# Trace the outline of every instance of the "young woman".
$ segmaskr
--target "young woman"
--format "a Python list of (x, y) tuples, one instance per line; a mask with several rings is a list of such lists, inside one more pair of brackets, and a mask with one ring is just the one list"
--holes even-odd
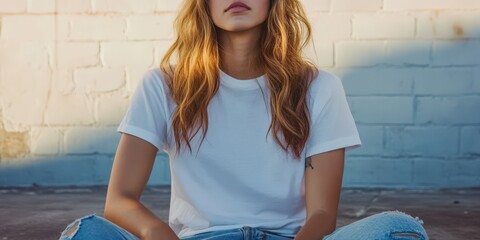
[[(376, 214), (337, 229), (336, 222), (343, 172), (345, 151), (358, 147), (361, 143), (340, 79), (332, 73), (318, 69), (301, 55), (302, 50), (311, 39), (311, 29), (300, 2), (296, 0), (186, 0), (176, 20), (177, 38), (164, 57), (160, 67), (148, 71), (139, 83), (128, 110), (118, 129), (122, 134), (114, 161), (104, 211), (105, 219), (92, 213), (69, 224), (62, 234), (61, 239), (193, 239), (291, 239), (302, 240), (325, 239), (428, 239), (420, 220), (398, 211), (389, 211)], [(163, 150), (169, 154), (171, 173), (171, 196), (169, 222), (165, 223), (138, 201), (150, 175), (157, 150)]]

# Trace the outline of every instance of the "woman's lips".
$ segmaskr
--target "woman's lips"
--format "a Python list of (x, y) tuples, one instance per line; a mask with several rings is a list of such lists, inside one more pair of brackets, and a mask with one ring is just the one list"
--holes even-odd
[(250, 10), (250, 7), (249, 7), (245, 4), (241, 2), (233, 2), (225, 11), (225, 12), (229, 11), (234, 12), (239, 12), (243, 11)]
[(227, 11), (234, 12), (239, 12), (248, 10), (248, 8), (241, 6), (235, 6), (237, 7), (233, 7), (227, 10)]

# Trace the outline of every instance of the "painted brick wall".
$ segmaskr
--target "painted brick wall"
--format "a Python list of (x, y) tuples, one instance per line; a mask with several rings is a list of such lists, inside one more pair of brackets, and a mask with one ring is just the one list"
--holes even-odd
[[(314, 29), (315, 48), (311, 47), (306, 53), (322, 68), (336, 73), (342, 78), (351, 109), (357, 122), (364, 146), (347, 154), (344, 186), (381, 187), (455, 187), (480, 186), (480, 1), (464, 0), (302, 0)], [(78, 185), (107, 183), (119, 136), (115, 129), (127, 108), (131, 95), (145, 71), (158, 65), (163, 54), (173, 39), (172, 23), (180, 1), (174, 0), (0, 0), (0, 186), (21, 185)], [(168, 184), (170, 177), (167, 154), (159, 153), (149, 184)]]

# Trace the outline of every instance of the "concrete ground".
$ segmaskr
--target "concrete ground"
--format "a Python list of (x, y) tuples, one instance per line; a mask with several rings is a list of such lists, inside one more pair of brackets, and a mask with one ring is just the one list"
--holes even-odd
[[(431, 239), (445, 240), (454, 239), (480, 239), (480, 188), (471, 188), (467, 189), (431, 190), (398, 190), (376, 189), (343, 189), (340, 205), (337, 228), (367, 216), (383, 211), (396, 209), (407, 213), (424, 221), (424, 226)], [(65, 227), (76, 218), (92, 213), (103, 216), (103, 210), (106, 190), (106, 186), (95, 186), (93, 187), (60, 187), (0, 188), (0, 240), (24, 240), (57, 239)], [(169, 186), (148, 186), (142, 196), (142, 202), (163, 220), (167, 222), (168, 216), (170, 193)]]

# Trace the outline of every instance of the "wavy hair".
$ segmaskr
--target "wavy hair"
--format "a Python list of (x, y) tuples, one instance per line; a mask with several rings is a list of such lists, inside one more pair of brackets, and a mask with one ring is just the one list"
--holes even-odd
[[(299, 0), (270, 0), (270, 8), (266, 21), (262, 24), (263, 30), (260, 37), (260, 49), (258, 58), (261, 64), (261, 68), (265, 73), (267, 85), (270, 92), (270, 105), (272, 121), (266, 135), (273, 129), (275, 142), (286, 152), (291, 151), (295, 158), (299, 159), (310, 133), (310, 117), (307, 105), (306, 95), (310, 84), (319, 72), (318, 68), (310, 61), (302, 56), (302, 51), (312, 39), (312, 29), (307, 19), (303, 8)], [(175, 41), (166, 52), (160, 64), (161, 70), (165, 73), (172, 98), (177, 105), (172, 118), (172, 126), (175, 138), (177, 153), (180, 151), (181, 143), (185, 141), (191, 153), (190, 141), (198, 132), (201, 126), (203, 130), (202, 143), (208, 129), (207, 106), (219, 88), (219, 74), (218, 70), (220, 66), (219, 47), (217, 40), (217, 30), (210, 16), (207, 0), (184, 0), (181, 9), (174, 22), (174, 27), (177, 34)]]

